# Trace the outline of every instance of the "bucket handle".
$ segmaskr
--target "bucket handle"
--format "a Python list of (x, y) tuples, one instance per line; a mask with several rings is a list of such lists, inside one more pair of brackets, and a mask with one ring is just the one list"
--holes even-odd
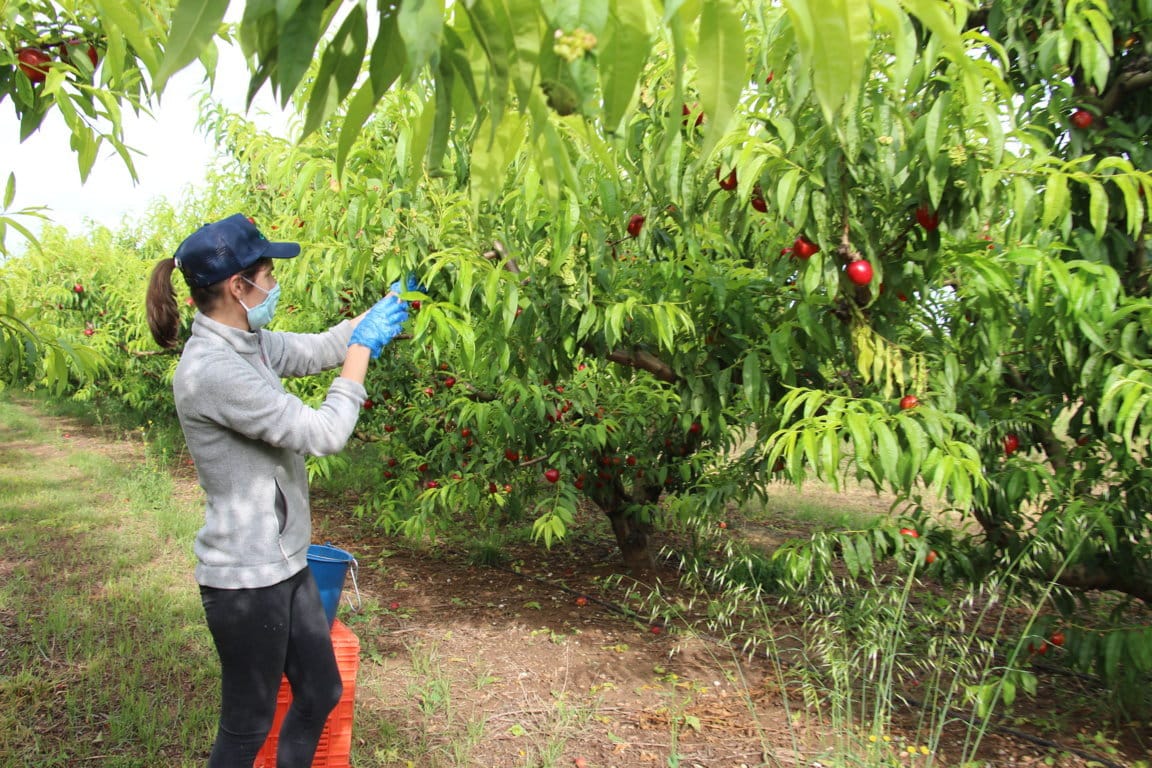
[(353, 605), (350, 597), (346, 593), (344, 596), (348, 603), (350, 608), (355, 612), (359, 612), (362, 608), (362, 598), (358, 588), (357, 576), (358, 566), (358, 561), (353, 556), (349, 568), (349, 572), (351, 576), (356, 596), (356, 605)]

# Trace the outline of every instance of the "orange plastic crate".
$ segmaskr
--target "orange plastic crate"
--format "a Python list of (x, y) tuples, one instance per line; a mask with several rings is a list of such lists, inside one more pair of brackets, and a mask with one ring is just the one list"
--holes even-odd
[[(332, 640), (343, 686), (343, 693), (340, 701), (330, 715), (320, 738), (312, 766), (316, 768), (349, 768), (354, 707), (355, 685), (359, 659), (359, 640), (346, 625), (336, 619), (332, 627)], [(290, 687), (286, 678), (283, 678), (278, 695), (277, 710), (269, 736), (256, 757), (253, 768), (275, 768), (278, 737), (282, 723), (292, 699)]]

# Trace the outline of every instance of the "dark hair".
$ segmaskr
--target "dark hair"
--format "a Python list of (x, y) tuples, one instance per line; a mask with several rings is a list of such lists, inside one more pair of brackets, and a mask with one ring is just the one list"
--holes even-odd
[[(179, 346), (180, 312), (172, 282), (172, 275), (176, 268), (175, 258), (166, 258), (157, 263), (152, 271), (146, 295), (146, 314), (150, 332), (159, 346), (167, 350)], [(191, 297), (197, 308), (206, 313), (211, 312), (224, 293), (226, 279), (205, 287), (190, 287)], [(261, 258), (238, 274), (253, 280), (258, 272), (271, 264), (271, 258)]]

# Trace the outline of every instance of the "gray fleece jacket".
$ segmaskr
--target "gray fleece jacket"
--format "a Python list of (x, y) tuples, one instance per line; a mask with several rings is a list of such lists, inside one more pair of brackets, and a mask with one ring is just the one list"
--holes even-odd
[(177, 413), (207, 499), (205, 523), (196, 536), (194, 549), (198, 562), (194, 573), (198, 584), (220, 588), (254, 588), (276, 584), (304, 568), (312, 534), (305, 455), (327, 455), (341, 450), (352, 432), (367, 393), (362, 384), (337, 376), (320, 408), (313, 408), (285, 391), (280, 378), (310, 375), (343, 364), (352, 328), (347, 320), (318, 335), (239, 330), (197, 314), (175, 373), (173, 385)]

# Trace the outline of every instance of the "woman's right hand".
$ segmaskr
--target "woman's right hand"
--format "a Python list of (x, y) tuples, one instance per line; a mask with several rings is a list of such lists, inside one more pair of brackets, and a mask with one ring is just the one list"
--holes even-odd
[(349, 345), (359, 344), (368, 348), (373, 359), (378, 358), (383, 348), (400, 334), (402, 325), (408, 318), (408, 304), (391, 294), (377, 301), (359, 320), (352, 334)]

